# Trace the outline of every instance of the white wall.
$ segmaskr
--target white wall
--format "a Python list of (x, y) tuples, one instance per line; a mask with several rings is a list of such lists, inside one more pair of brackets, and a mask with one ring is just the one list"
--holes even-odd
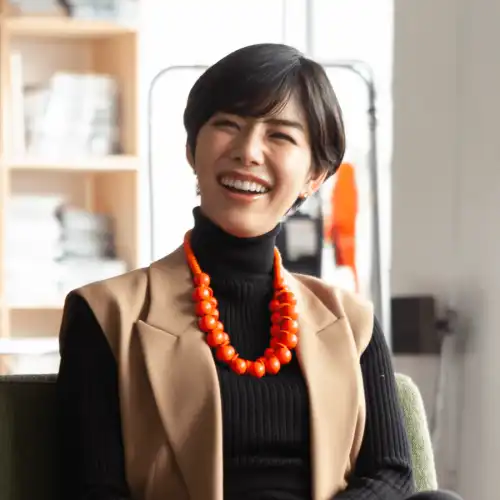
[(498, 55), (499, 41), (500, 3), (487, 0), (461, 0), (459, 47), (461, 54), (459, 69), (458, 136), (459, 180), (457, 184), (459, 223), (458, 231), (459, 271), (456, 285), (459, 290), (458, 305), (464, 316), (464, 328), (468, 338), (465, 371), (465, 406), (462, 430), (464, 438), (460, 464), (460, 481), (464, 495), (483, 500), (499, 497), (498, 478), (498, 458), (500, 451), (500, 428), (498, 424), (500, 408), (500, 379), (498, 358), (500, 351), (500, 337), (498, 333), (500, 322), (500, 268), (497, 264), (500, 253), (500, 225), (495, 220), (500, 198), (500, 145), (499, 136), (500, 98), (500, 61)]
[[(392, 251), (391, 292), (393, 296), (409, 294), (436, 294), (441, 309), (453, 302), (455, 297), (456, 212), (456, 198), (455, 181), (457, 166), (457, 37), (458, 29), (457, 21), (458, 5), (456, 0), (403, 0), (395, 3), (394, 63), (393, 88), (394, 125), (392, 176)], [(445, 410), (440, 416), (439, 425), (445, 425), (444, 434), (435, 446), (438, 477), (443, 487), (456, 487), (458, 429), (459, 425), (456, 377), (460, 356), (447, 356), (453, 360), (446, 365)], [(428, 357), (424, 360), (407, 356), (396, 358), (396, 369), (412, 376), (422, 391), (430, 423), (436, 407), (436, 394), (439, 372), (439, 358)]]
[(500, 195), (500, 143), (498, 136), (500, 109), (500, 61), (498, 57), (500, 4), (486, 0), (403, 0), (396, 3), (396, 18), (394, 85), (393, 242), (392, 288), (395, 293), (434, 292), (441, 302), (455, 305), (460, 315), (459, 334), (464, 346), (457, 342), (452, 369), (456, 376), (455, 383), (448, 386), (453, 397), (445, 422), (450, 428), (444, 453), (444, 486), (455, 486), (465, 499), (486, 500), (498, 498), (498, 458), (500, 450), (500, 429), (498, 425), (500, 402), (498, 359), (500, 340), (497, 331), (500, 320), (500, 268), (496, 265), (500, 251), (500, 225), (494, 221)]

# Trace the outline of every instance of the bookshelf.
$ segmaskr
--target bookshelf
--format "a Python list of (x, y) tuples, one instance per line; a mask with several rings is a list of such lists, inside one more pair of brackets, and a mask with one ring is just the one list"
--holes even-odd
[[(6, 0), (0, 0), (0, 323), (0, 338), (55, 337), (58, 332), (65, 293), (76, 286), (135, 268), (138, 264), (138, 186), (140, 165), (138, 139), (138, 32), (135, 26), (110, 21), (72, 18), (65, 15), (22, 15), (11, 8)], [(56, 258), (41, 250), (46, 242), (41, 222), (36, 229), (35, 223), (52, 201), (57, 206), (57, 221), (75, 239), (98, 227), (111, 240), (105, 245), (98, 239), (84, 251), (89, 239), (66, 241), (66, 248)], [(33, 226), (25, 225), (11, 215), (19, 209), (27, 218), (26, 199), (32, 204)], [(49, 270), (54, 265), (63, 278), (52, 279)], [(68, 109), (81, 111), (67, 123)], [(28, 111), (43, 109), (30, 122)], [(104, 120), (108, 104), (107, 97), (113, 118)], [(77, 253), (77, 259), (65, 258), (67, 251)], [(98, 110), (89, 119), (87, 110)], [(39, 244), (32, 243), (36, 232)], [(96, 248), (104, 250), (102, 255), (96, 253)], [(37, 210), (39, 201), (45, 208)], [(43, 107), (38, 103), (44, 95)]]

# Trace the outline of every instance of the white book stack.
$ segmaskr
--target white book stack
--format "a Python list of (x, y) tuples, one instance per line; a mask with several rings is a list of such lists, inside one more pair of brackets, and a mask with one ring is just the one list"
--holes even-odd
[(113, 78), (105, 75), (76, 74), (60, 72), (53, 75), (47, 89), (38, 89), (30, 93), (29, 102), (25, 104), (28, 139), (28, 154), (47, 158), (62, 158), (87, 156), (105, 156), (117, 152), (117, 138), (118, 134), (117, 117), (117, 106), (118, 92), (116, 82)]
[(74, 289), (91, 282), (103, 280), (126, 272), (128, 267), (125, 262), (115, 257), (111, 221), (105, 216), (63, 206), (63, 200), (57, 197), (30, 195), (18, 195), (12, 197), (7, 207), (5, 251), (5, 261), (6, 293), (9, 307), (33, 307), (62, 306), (65, 295)]
[(62, 229), (58, 217), (58, 212), (63, 200), (56, 196), (22, 195), (13, 195), (8, 201), (6, 208), (5, 265), (5, 277), (7, 301), (12, 306), (41, 305), (51, 304), (60, 297), (59, 292), (62, 278), (61, 269), (58, 262), (62, 255)]
[(63, 239), (64, 259), (60, 262), (63, 269), (63, 294), (75, 288), (94, 281), (98, 281), (118, 275), (127, 271), (126, 262), (115, 258), (115, 253), (112, 222), (108, 215), (96, 214), (72, 207), (65, 207), (61, 212), (61, 219), (63, 231)]
[(96, 214), (84, 210), (71, 207), (65, 207), (61, 212), (61, 220), (63, 231), (63, 245), (65, 258), (108, 258), (115, 256), (111, 219), (107, 216), (103, 214)]

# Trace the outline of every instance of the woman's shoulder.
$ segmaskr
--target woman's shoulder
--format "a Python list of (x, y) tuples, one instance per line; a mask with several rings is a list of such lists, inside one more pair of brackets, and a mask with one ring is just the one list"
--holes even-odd
[(363, 352), (368, 344), (372, 336), (374, 324), (374, 310), (372, 302), (359, 294), (331, 284), (321, 279), (307, 275), (293, 274), (293, 277), (309, 290), (337, 319), (346, 321), (348, 323), (353, 335), (359, 351)]

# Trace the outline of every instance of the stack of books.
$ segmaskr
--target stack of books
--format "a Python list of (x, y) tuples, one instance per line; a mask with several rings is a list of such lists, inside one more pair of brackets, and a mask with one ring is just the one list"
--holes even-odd
[(51, 303), (59, 298), (59, 293), (62, 276), (59, 260), (63, 257), (62, 234), (62, 228), (58, 218), (58, 211), (63, 202), (61, 198), (54, 196), (24, 195), (13, 195), (6, 204), (5, 272), (6, 293), (9, 304), (14, 305), (29, 303)]
[(127, 272), (127, 264), (116, 257), (112, 222), (109, 217), (66, 206), (63, 199), (55, 196), (37, 195), (14, 195), (9, 201), (6, 212), (5, 268), (6, 298), (10, 307), (61, 306), (67, 293), (74, 289), (89, 283), (109, 278)]
[(11, 60), (13, 139), (13, 150), (16, 155), (21, 156), (26, 154), (55, 160), (60, 159), (103, 156), (120, 153), (119, 140), (118, 107), (118, 87), (115, 78), (107, 75), (91, 74), (80, 74), (61, 72), (55, 73), (46, 85), (25, 87), (23, 79), (23, 62), (20, 53), (13, 53)]
[(61, 262), (62, 276), (61, 293), (66, 294), (73, 289), (94, 281), (98, 281), (125, 273), (127, 269), (125, 262), (116, 258), (112, 220), (109, 216), (102, 214), (97, 214), (72, 207), (65, 207), (61, 210), (60, 217), (62, 228), (62, 236), (63, 258)]
[(62, 226), (63, 238), (62, 244), (65, 258), (83, 258), (87, 259), (100, 258), (114, 258), (115, 252), (111, 218), (104, 214), (97, 214), (73, 207), (64, 207), (61, 211), (60, 218)]
[(27, 148), (28, 154), (44, 157), (104, 156), (118, 152), (118, 129), (117, 88), (116, 81), (111, 77), (103, 75), (56, 73), (51, 79), (47, 88), (35, 89), (25, 98), (25, 120), (28, 137)]

